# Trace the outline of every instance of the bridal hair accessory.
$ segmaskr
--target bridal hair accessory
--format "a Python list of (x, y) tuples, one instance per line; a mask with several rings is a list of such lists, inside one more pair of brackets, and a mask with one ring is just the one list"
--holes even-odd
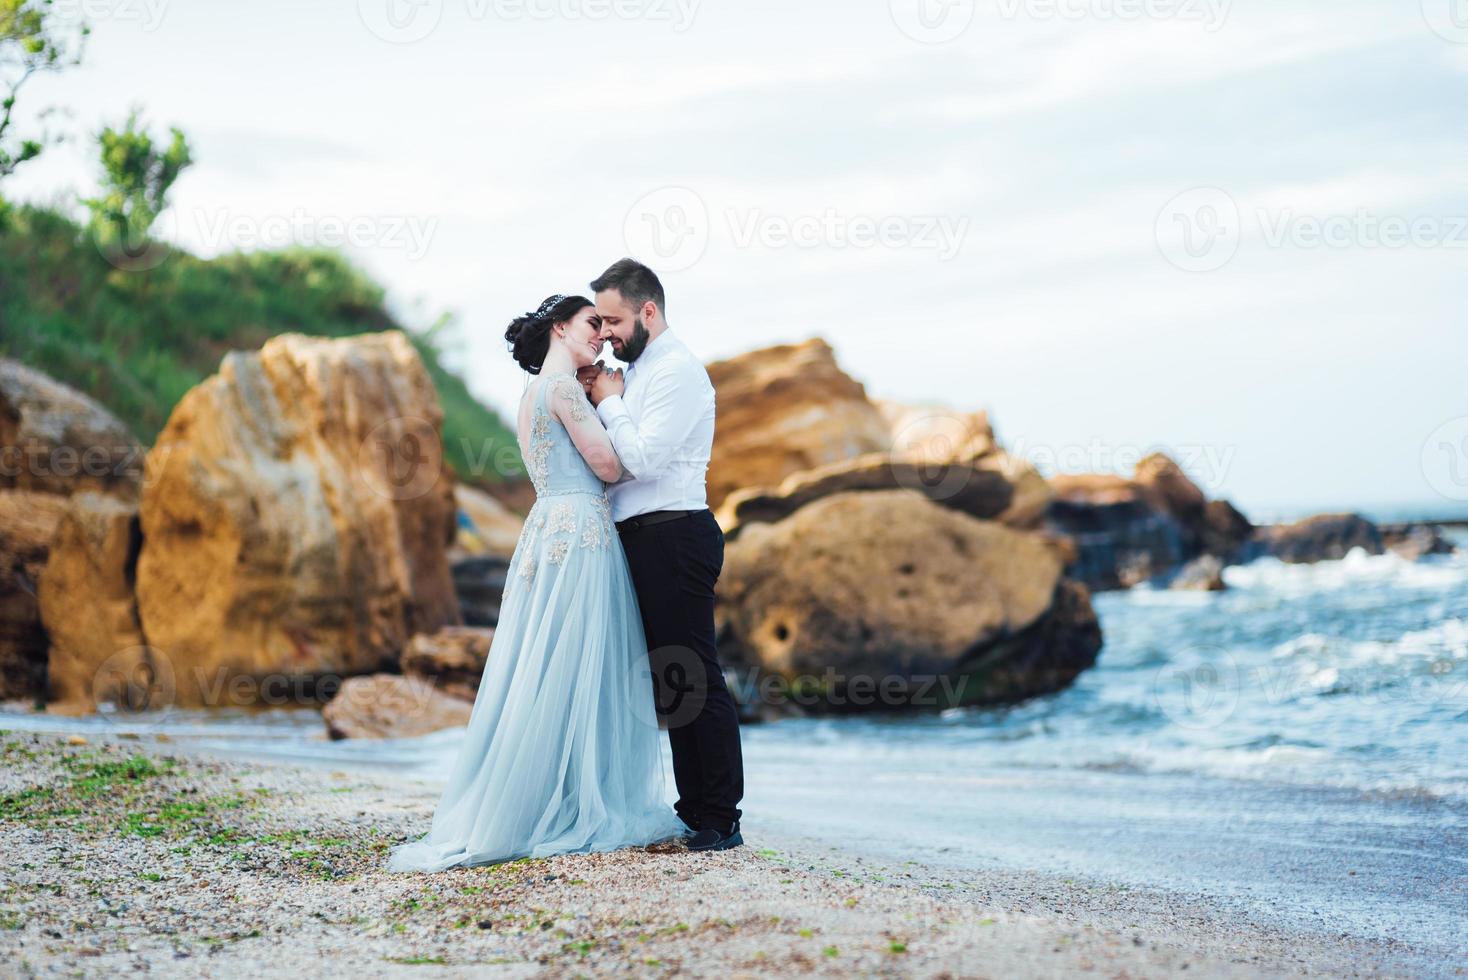
[(531, 316), (537, 320), (545, 318), (555, 306), (567, 298), (565, 294), (555, 294), (544, 301), (541, 305)]

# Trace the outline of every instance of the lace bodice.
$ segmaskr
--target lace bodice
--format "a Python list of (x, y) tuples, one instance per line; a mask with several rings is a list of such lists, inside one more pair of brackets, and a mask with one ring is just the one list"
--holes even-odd
[(569, 493), (589, 493), (605, 495), (605, 484), (592, 470), (576, 447), (565, 427), (549, 411), (549, 398), (564, 399), (573, 420), (583, 420), (592, 410), (580, 385), (572, 375), (555, 373), (537, 380), (534, 393), (528, 444), (522, 448), (527, 468), (538, 498)]

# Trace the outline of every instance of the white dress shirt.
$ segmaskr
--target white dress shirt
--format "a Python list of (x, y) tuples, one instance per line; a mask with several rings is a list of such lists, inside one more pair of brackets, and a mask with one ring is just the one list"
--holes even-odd
[(624, 468), (623, 478), (607, 488), (614, 521), (662, 510), (698, 510), (707, 507), (706, 478), (715, 430), (715, 390), (703, 365), (669, 328), (649, 343), (637, 360), (625, 369), (625, 394), (605, 397), (596, 408)]

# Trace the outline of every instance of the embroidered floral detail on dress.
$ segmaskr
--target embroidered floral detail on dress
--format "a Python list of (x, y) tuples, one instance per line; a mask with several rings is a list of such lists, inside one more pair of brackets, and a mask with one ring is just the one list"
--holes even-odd
[(561, 565), (567, 556), (570, 544), (569, 539), (558, 539), (549, 546), (546, 553), (546, 557), (549, 562), (554, 565)]
[(604, 531), (599, 518), (593, 514), (584, 524), (580, 541), (580, 547), (584, 549), (599, 550), (604, 542)]
[(615, 535), (611, 517), (610, 502), (604, 494), (595, 499), (593, 503), (593, 512), (588, 517), (583, 527), (580, 543), (582, 548), (594, 550), (611, 547)]
[(551, 440), (550, 417), (537, 405), (532, 425), (529, 451), (526, 455), (526, 466), (537, 494), (543, 493), (547, 487), (549, 476), (549, 459), (553, 446)]
[(546, 529), (546, 534), (573, 533), (576, 527), (576, 521), (573, 507), (568, 501), (556, 505), (552, 511)]
[(535, 556), (531, 550), (527, 549), (522, 556), (522, 560), (518, 572), (519, 578), (528, 582), (533, 580), (536, 570), (536, 560)]
[(549, 383), (553, 385), (554, 393), (568, 403), (570, 418), (574, 421), (582, 421), (589, 417), (589, 405), (584, 390), (570, 376), (562, 375)]

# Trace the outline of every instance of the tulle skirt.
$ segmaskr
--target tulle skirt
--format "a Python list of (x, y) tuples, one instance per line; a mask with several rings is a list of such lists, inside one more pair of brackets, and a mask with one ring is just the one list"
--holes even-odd
[(604, 494), (577, 492), (541, 497), (533, 507), (511, 562), (500, 617), (467, 730), (427, 836), (392, 849), (388, 870), (429, 872), (454, 867), (648, 844), (673, 837), (686, 829), (664, 799), (661, 745), (644, 633), (627, 564)]

